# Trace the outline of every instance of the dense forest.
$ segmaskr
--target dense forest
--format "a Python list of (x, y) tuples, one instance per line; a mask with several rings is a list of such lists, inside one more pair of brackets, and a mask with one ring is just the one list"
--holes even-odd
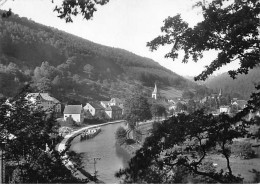
[(18, 89), (26, 83), (30, 83), (36, 91), (48, 91), (62, 100), (74, 99), (79, 101), (97, 99), (107, 99), (114, 96), (119, 97), (125, 97), (134, 90), (143, 90), (146, 94), (150, 94), (156, 81), (162, 89), (171, 87), (177, 90), (192, 89), (198, 89), (196, 84), (159, 65), (159, 63), (147, 58), (139, 56), (125, 50), (100, 45), (87, 40), (50, 27), (44, 26), (26, 18), (20, 18), (17, 14), (10, 17), (6, 18), (0, 18), (0, 95), (11, 96), (16, 93)]
[(215, 76), (210, 77), (205, 83), (206, 86), (214, 90), (215, 90), (216, 94), (221, 88), (224, 94), (229, 92), (232, 96), (237, 97), (240, 99), (249, 99), (249, 98), (251, 94), (255, 89), (255, 85), (260, 83), (260, 67), (257, 67), (257, 68), (250, 70), (247, 75), (238, 75), (237, 79), (233, 79), (226, 73), (225, 73)]

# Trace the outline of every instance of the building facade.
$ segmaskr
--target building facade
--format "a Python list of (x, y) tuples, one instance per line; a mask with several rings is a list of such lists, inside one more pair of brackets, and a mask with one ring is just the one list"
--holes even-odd
[(63, 113), (64, 115), (64, 120), (66, 121), (68, 117), (71, 117), (74, 121), (78, 123), (82, 123), (84, 119), (84, 110), (82, 106), (83, 105), (66, 105)]
[(87, 111), (89, 111), (93, 117), (94, 116), (100, 115), (105, 112), (105, 111), (104, 107), (97, 103), (87, 103), (85, 107), (84, 105), (84, 110)]
[(55, 98), (51, 96), (47, 93), (31, 93), (27, 95), (27, 99), (38, 106), (43, 107), (41, 108), (45, 111), (52, 110), (56, 113), (59, 114), (61, 114), (61, 105), (60, 101), (59, 101)]

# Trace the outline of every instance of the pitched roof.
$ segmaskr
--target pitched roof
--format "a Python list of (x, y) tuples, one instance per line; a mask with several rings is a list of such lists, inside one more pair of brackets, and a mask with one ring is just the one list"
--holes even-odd
[(104, 109), (104, 108), (101, 104), (93, 102), (91, 103), (89, 103), (93, 108), (98, 109)]
[(153, 93), (154, 94), (158, 94), (159, 92), (157, 88), (157, 86), (155, 82), (155, 87)]
[(49, 101), (53, 101), (55, 103), (60, 103), (57, 99), (51, 96), (47, 93), (30, 93), (26, 96), (29, 97), (31, 97), (36, 99), (36, 97), (41, 96), (44, 100)]
[(111, 110), (114, 111), (121, 110), (123, 109), (118, 106), (110, 106), (105, 109), (107, 110)]
[(81, 114), (82, 109), (82, 105), (66, 105), (64, 110), (64, 114)]

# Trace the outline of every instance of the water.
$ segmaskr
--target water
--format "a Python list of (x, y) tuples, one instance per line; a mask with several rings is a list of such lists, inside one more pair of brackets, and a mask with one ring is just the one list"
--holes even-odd
[(79, 141), (79, 137), (77, 137), (72, 141), (70, 149), (78, 153), (82, 153), (83, 157), (84, 169), (93, 175), (94, 175), (94, 158), (102, 158), (99, 160), (97, 160), (96, 167), (98, 178), (102, 181), (106, 183), (120, 183), (119, 179), (113, 175), (121, 168), (125, 168), (131, 156), (126, 152), (121, 147), (116, 144), (115, 133), (118, 127), (123, 126), (124, 128), (125, 124), (123, 123), (118, 123), (116, 124), (112, 124), (101, 127), (101, 132), (95, 137), (93, 139), (85, 140), (81, 142)]

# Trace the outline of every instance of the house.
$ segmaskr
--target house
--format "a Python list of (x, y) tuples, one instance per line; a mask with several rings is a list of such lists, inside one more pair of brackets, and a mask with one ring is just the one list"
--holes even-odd
[(171, 103), (168, 107), (169, 112), (171, 110), (176, 110), (177, 106), (176, 104), (178, 103), (174, 104), (176, 103), (172, 104)]
[(245, 100), (238, 100), (237, 98), (233, 98), (231, 102), (231, 105), (236, 105), (238, 108), (238, 110), (241, 110), (245, 108), (247, 104), (247, 101)]
[(66, 105), (63, 113), (64, 115), (64, 120), (66, 121), (67, 118), (70, 117), (75, 121), (79, 123), (82, 123), (84, 119), (84, 110), (82, 106), (83, 105)]
[(109, 106), (110, 101), (100, 101), (101, 106), (103, 106), (105, 108), (109, 107), (110, 105)]
[(26, 97), (27, 99), (38, 106), (41, 106), (43, 109), (45, 111), (53, 109), (55, 113), (60, 114), (61, 114), (61, 103), (55, 98), (51, 96), (47, 93), (29, 93)]
[(85, 107), (84, 105), (84, 110), (87, 111), (89, 111), (93, 117), (94, 116), (101, 115), (103, 112), (104, 114), (105, 108), (103, 106), (98, 103), (92, 102), (91, 103), (87, 103)]
[(121, 108), (118, 106), (110, 106), (106, 108), (105, 111), (107, 115), (108, 115), (110, 119), (122, 119), (122, 108)]
[(226, 106), (222, 105), (224, 106), (220, 106), (219, 111), (219, 113), (230, 113), (230, 107), (228, 106)]
[(122, 109), (123, 109), (123, 105), (124, 103), (121, 99), (117, 98), (111, 98), (111, 100), (109, 102), (109, 106), (118, 106)]

